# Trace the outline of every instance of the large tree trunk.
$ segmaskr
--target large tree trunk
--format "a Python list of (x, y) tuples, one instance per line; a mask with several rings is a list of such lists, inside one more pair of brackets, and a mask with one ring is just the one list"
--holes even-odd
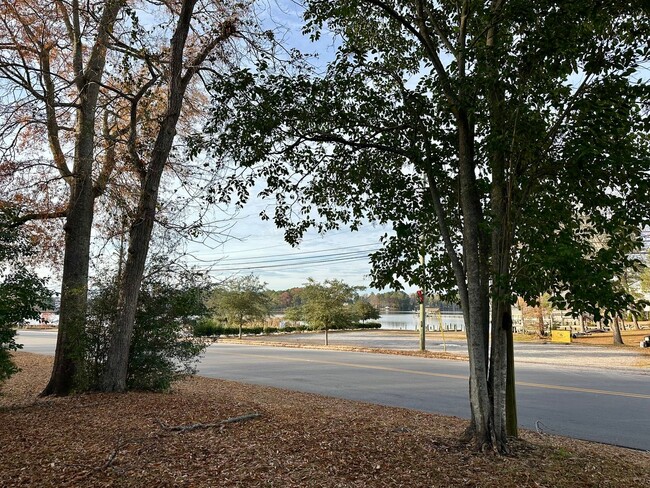
[(158, 189), (165, 163), (170, 150), (175, 133), (174, 127), (178, 117), (177, 113), (172, 121), (167, 119), (157, 138), (151, 163), (140, 198), (137, 213), (138, 218), (132, 225), (129, 237), (129, 245), (126, 263), (119, 293), (117, 319), (111, 337), (106, 370), (102, 384), (103, 391), (124, 391), (126, 386), (129, 352), (132, 338), (138, 299), (155, 219)]
[(159, 188), (163, 170), (171, 150), (185, 94), (191, 75), (182, 76), (183, 68), (183, 54), (196, 0), (186, 0), (183, 4), (175, 32), (171, 41), (170, 81), (168, 90), (167, 109), (156, 139), (138, 204), (137, 219), (132, 225), (129, 237), (129, 246), (127, 260), (119, 294), (117, 320), (111, 336), (106, 369), (101, 387), (105, 391), (124, 391), (126, 387), (129, 354), (135, 320), (138, 299), (155, 219)]
[[(41, 395), (69, 395), (76, 386), (77, 375), (84, 357), (83, 337), (86, 319), (90, 240), (93, 216), (93, 201), (92, 179), (87, 162), (77, 166), (85, 166), (85, 170), (77, 171), (71, 191), (67, 220), (65, 226), (65, 246), (61, 293), (60, 317), (53, 370), (49, 381)], [(92, 139), (93, 131), (83, 139), (91, 139), (77, 146), (83, 150)]]
[(473, 161), (473, 133), (467, 115), (464, 111), (459, 111), (457, 117), (459, 141), (459, 167), (460, 201), (464, 221), (463, 232), (463, 245), (465, 264), (468, 302), (464, 307), (470, 366), (470, 405), (472, 416), (471, 424), (467, 433), (476, 449), (486, 449), (494, 445), (495, 438), (488, 382), (488, 361), (486, 335), (486, 330), (489, 326), (487, 319), (487, 312), (484, 308), (485, 291), (481, 288), (486, 285), (482, 279), (480, 236), (481, 213)]
[[(104, 71), (108, 41), (118, 14), (125, 0), (116, 0), (107, 3), (99, 22), (96, 41), (90, 53), (86, 67), (82, 66), (83, 52), (79, 27), (75, 22), (71, 35), (74, 48), (73, 64), (77, 75), (77, 88), (79, 92), (79, 108), (77, 112), (76, 141), (72, 184), (65, 227), (65, 247), (62, 283), (59, 328), (52, 375), (42, 395), (67, 395), (74, 389), (81, 364), (84, 358), (83, 341), (87, 307), (87, 296), (91, 233), (93, 219), (94, 193), (92, 173), (94, 159), (96, 111), (100, 84)], [(72, 2), (72, 17), (78, 18), (78, 3)]]

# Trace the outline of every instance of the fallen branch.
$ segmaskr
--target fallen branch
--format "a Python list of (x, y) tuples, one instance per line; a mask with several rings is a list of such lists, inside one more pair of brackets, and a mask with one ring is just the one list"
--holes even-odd
[(156, 421), (162, 429), (172, 431), (182, 432), (219, 427), (222, 427), (228, 424), (241, 422), (257, 418), (261, 416), (261, 414), (256, 412), (226, 419), (216, 423), (199, 423), (187, 425), (168, 426), (160, 420)]
[(100, 466), (91, 466), (83, 464), (64, 464), (69, 467), (83, 468), (87, 470), (79, 474), (70, 481), (78, 481), (84, 479), (93, 474), (104, 470), (110, 468), (119, 473), (123, 473), (125, 469), (114, 466), (114, 463), (117, 457), (124, 448), (129, 444), (138, 442), (142, 442), (143, 438), (135, 438), (137, 439), (125, 440), (117, 439), (115, 442), (115, 448), (108, 456), (104, 464)]

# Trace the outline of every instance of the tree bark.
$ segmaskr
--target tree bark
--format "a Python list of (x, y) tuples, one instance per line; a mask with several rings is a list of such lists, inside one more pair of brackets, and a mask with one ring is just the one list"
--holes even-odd
[(500, 452), (507, 452), (507, 434), (517, 436), (517, 423), (514, 384), (514, 362), (512, 344), (512, 321), (509, 286), (510, 280), (511, 224), (509, 218), (509, 199), (507, 191), (504, 154), (497, 150), (492, 156), (492, 184), (491, 201), (493, 225), (492, 236), (492, 307), (491, 330), (490, 380), (493, 420), (496, 442), (496, 449)]
[[(494, 20), (486, 32), (486, 53), (478, 59), (484, 63), (483, 69), (491, 76), (487, 91), (491, 143), (487, 145), (491, 172), (491, 184), (490, 203), (492, 231), (490, 240), (492, 301), (490, 367), (489, 383), (491, 394), (495, 449), (500, 452), (507, 452), (507, 434), (517, 436), (517, 422), (514, 377), (514, 352), (512, 338), (511, 292), (510, 288), (511, 276), (510, 271), (513, 227), (511, 207), (512, 199), (510, 188), (510, 178), (514, 177), (508, 167), (508, 141), (514, 136), (516, 118), (512, 130), (508, 121), (505, 105), (505, 91), (500, 74), (499, 55), (496, 49), (499, 41), (499, 32), (497, 19), (498, 2), (493, 2), (490, 8)], [(485, 269), (490, 270), (487, 263)]]
[(103, 391), (125, 391), (127, 379), (129, 351), (132, 338), (138, 299), (155, 219), (159, 188), (163, 170), (171, 150), (185, 94), (191, 75), (183, 77), (183, 55), (196, 0), (185, 0), (183, 4), (171, 43), (170, 78), (167, 101), (167, 110), (161, 124), (153, 149), (140, 197), (137, 212), (137, 220), (132, 224), (129, 236), (129, 246), (125, 270), (120, 289), (116, 323), (111, 335), (107, 364), (101, 387)]
[[(70, 32), (75, 54), (75, 65), (79, 95), (73, 174), (65, 231), (65, 245), (59, 328), (52, 376), (41, 395), (69, 395), (75, 388), (80, 367), (84, 357), (83, 342), (87, 305), (88, 274), (90, 253), (90, 242), (94, 209), (94, 196), (92, 170), (94, 160), (96, 111), (100, 84), (104, 71), (109, 36), (124, 1), (115, 0), (107, 3), (100, 19), (96, 41), (92, 49), (84, 73), (80, 62), (82, 54), (81, 32), (77, 30)], [(73, 2), (73, 17), (79, 18), (78, 4)]]
[(543, 316), (543, 311), (541, 303), (541, 299), (542, 297), (540, 295), (540, 303), (538, 307), (537, 306), (538, 324), (538, 333), (540, 337), (544, 337), (545, 335), (545, 326)]
[(487, 315), (484, 306), (485, 291), (481, 287), (486, 285), (482, 281), (480, 242), (480, 228), (481, 217), (473, 158), (473, 150), (474, 136), (467, 114), (463, 109), (457, 113), (457, 122), (459, 141), (459, 174), (461, 210), (464, 218), (463, 235), (463, 246), (466, 271), (466, 279), (468, 294), (468, 303), (464, 310), (469, 353), (470, 373), (470, 404), (472, 416), (471, 424), (467, 433), (475, 447), (482, 450), (494, 445), (494, 430), (488, 382), (488, 362), (486, 336), (486, 329), (490, 326), (485, 320)]
[(613, 333), (613, 343), (616, 345), (624, 345), (624, 344), (621, 333), (619, 322), (619, 318), (615, 317), (612, 323)]
[[(53, 370), (49, 381), (41, 395), (65, 396), (71, 393), (76, 385), (78, 372), (84, 357), (83, 346), (83, 336), (86, 318), (90, 241), (93, 216), (93, 204), (92, 179), (88, 170), (82, 171), (77, 170), (70, 195), (69, 211), (65, 226), (65, 246), (61, 293), (60, 317)], [(78, 145), (80, 155), (85, 151), (89, 138), (92, 145), (92, 131), (90, 135), (86, 135)], [(77, 164), (77, 167), (87, 166), (87, 162)]]

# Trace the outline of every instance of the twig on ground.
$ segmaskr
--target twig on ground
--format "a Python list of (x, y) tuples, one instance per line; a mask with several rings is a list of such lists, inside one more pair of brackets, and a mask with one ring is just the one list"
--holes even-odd
[(171, 431), (184, 432), (202, 429), (206, 429), (218, 427), (222, 427), (228, 424), (233, 423), (241, 422), (257, 418), (262, 415), (259, 413), (253, 412), (245, 415), (229, 418), (219, 422), (213, 423), (199, 423), (186, 425), (169, 426), (157, 418), (157, 422), (162, 429)]

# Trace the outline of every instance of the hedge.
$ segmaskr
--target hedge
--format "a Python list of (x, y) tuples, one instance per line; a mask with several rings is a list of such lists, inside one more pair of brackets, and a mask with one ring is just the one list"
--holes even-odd
[[(193, 331), (194, 336), (201, 337), (206, 336), (239, 335), (239, 327), (217, 323), (209, 319), (203, 319), (195, 324)], [(271, 326), (257, 326), (243, 326), (243, 333), (249, 335), (253, 335), (297, 332), (315, 330), (307, 326), (286, 326), (282, 328)], [(379, 329), (381, 324), (374, 322), (370, 322), (362, 323), (339, 324), (329, 330), (370, 329)]]

